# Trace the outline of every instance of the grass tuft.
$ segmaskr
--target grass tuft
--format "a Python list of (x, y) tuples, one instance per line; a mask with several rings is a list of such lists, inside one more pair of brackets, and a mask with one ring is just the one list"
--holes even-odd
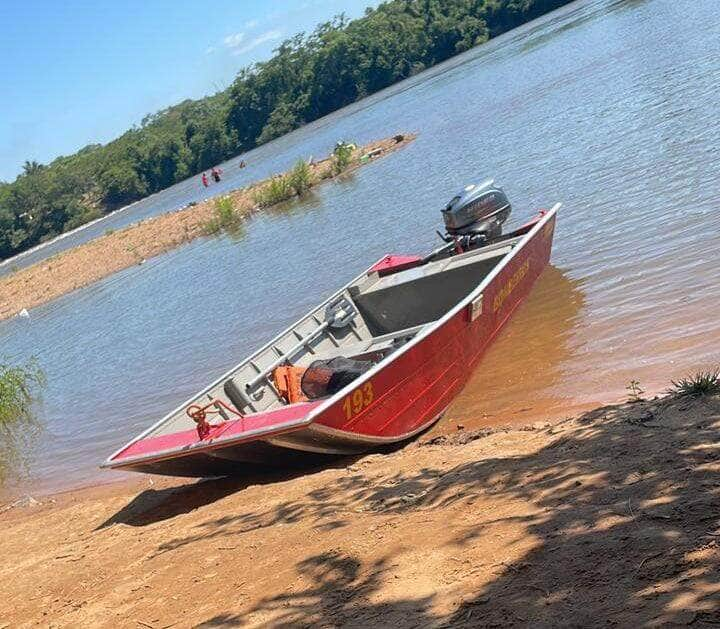
[(288, 175), (288, 183), (296, 195), (300, 196), (310, 188), (312, 184), (311, 170), (308, 164), (303, 159), (298, 160), (293, 168)]
[(700, 371), (688, 377), (676, 381), (672, 381), (672, 386), (669, 390), (670, 393), (680, 397), (698, 397), (702, 396), (720, 394), (720, 369), (714, 369), (716, 370)]
[(626, 387), (626, 389), (628, 392), (628, 402), (640, 402), (643, 398), (644, 391), (640, 385), (639, 381), (632, 379)]
[(213, 208), (213, 216), (205, 225), (205, 231), (209, 234), (216, 234), (223, 230), (232, 230), (238, 227), (241, 222), (241, 217), (237, 214), (234, 201), (232, 197), (228, 195), (219, 197), (215, 200)]
[(266, 207), (288, 199), (295, 195), (295, 191), (291, 183), (289, 175), (276, 175), (265, 184), (259, 187), (253, 194), (253, 198), (256, 204), (261, 207)]

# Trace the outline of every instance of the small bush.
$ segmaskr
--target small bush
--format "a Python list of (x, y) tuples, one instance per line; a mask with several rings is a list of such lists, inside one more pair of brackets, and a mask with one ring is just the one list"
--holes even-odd
[(224, 196), (216, 199), (214, 203), (213, 212), (213, 217), (206, 223), (205, 228), (207, 234), (214, 234), (224, 229), (231, 229), (235, 227), (240, 223), (241, 219), (236, 212), (234, 201), (231, 196)]
[(30, 416), (30, 408), (33, 401), (33, 391), (44, 386), (46, 381), (43, 371), (39, 367), (34, 359), (24, 365), (16, 366), (11, 365), (6, 359), (0, 359), (0, 427), (24, 421)]
[(309, 166), (303, 159), (298, 160), (288, 176), (288, 182), (290, 186), (297, 195), (301, 195), (310, 188), (312, 183), (311, 178), (311, 171)]
[(642, 395), (644, 394), (644, 390), (641, 387), (639, 381), (632, 379), (626, 387), (626, 389), (628, 392), (628, 402), (637, 402), (643, 400)]
[(229, 223), (234, 221), (236, 217), (235, 212), (235, 207), (233, 199), (229, 196), (223, 196), (215, 200), (214, 207), (214, 211), (217, 218), (223, 223)]
[(291, 184), (290, 176), (283, 175), (279, 175), (274, 177), (268, 182), (254, 191), (253, 196), (254, 201), (261, 207), (266, 207), (288, 199), (295, 195), (295, 191)]
[(348, 167), (352, 159), (354, 145), (345, 143), (340, 143), (334, 150), (332, 158), (332, 168), (333, 174), (337, 175), (345, 171)]
[(672, 394), (682, 397), (690, 396), (695, 397), (720, 394), (720, 369), (716, 369), (711, 371), (700, 371), (691, 376), (676, 381), (672, 381), (672, 388), (668, 391)]
[(23, 365), (12, 365), (7, 360), (0, 358), (0, 481), (4, 480), (5, 476), (8, 472), (24, 465), (24, 455), (26, 447), (39, 431), (39, 426), (32, 412), (32, 404), (40, 398), (40, 392), (46, 382), (44, 374), (34, 359)]

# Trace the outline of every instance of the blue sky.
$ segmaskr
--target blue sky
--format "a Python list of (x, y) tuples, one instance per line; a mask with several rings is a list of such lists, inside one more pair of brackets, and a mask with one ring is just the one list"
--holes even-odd
[(107, 142), (141, 120), (144, 115), (188, 98), (197, 98), (229, 86), (240, 67), (271, 57), (273, 49), (284, 39), (342, 12), (351, 17), (361, 16), (366, 6), (379, 4), (379, 0), (292, 0), (265, 2), (259, 0), (196, 2), (184, 0), (130, 0), (122, 2), (67, 0), (26, 1), (5, 6), (0, 47), (0, 180), (13, 180), (26, 159), (47, 163), (59, 155), (69, 154), (90, 143)]

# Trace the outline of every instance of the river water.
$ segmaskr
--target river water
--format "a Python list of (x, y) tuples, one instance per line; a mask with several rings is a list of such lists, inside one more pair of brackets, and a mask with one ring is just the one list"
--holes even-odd
[[(462, 185), (494, 176), (514, 203), (513, 224), (526, 220), (537, 209), (562, 200), (552, 264), (435, 431), (562, 417), (592, 405), (622, 398), (631, 379), (653, 394), (691, 370), (720, 362), (718, 186), (720, 39), (716, 0), (694, 0), (692, 7), (674, 0), (590, 0), (578, 2), (243, 156), (249, 167), (240, 171), (235, 160), (225, 165), (224, 187), (231, 188), (285, 169), (299, 157), (326, 155), (339, 138), (364, 142), (404, 131), (418, 132), (419, 138), (406, 148), (316, 190), (310, 197), (251, 219), (240, 234), (200, 240), (31, 311), (31, 317), (0, 322), (0, 353), (19, 360), (36, 355), (49, 381), (37, 415), (46, 428), (28, 456), (29, 477), (13, 488), (55, 489), (118, 476), (97, 471), (97, 464), (118, 446), (243, 357), (382, 254), (423, 252), (434, 246), (442, 206)], [(220, 189), (203, 190), (191, 179), (133, 206), (111, 218), (17, 261), (19, 266), (118, 226), (172, 209)]]

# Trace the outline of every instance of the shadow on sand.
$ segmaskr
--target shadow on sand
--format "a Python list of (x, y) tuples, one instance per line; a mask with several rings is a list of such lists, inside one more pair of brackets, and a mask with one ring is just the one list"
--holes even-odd
[[(331, 469), (344, 469), (360, 459), (364, 455), (340, 456), (314, 456), (308, 453), (301, 459), (293, 459), (283, 467), (268, 468), (258, 465), (246, 466), (241, 476), (202, 479), (183, 485), (159, 489), (148, 489), (135, 496), (129, 503), (94, 529), (100, 530), (115, 524), (123, 524), (140, 527), (172, 518), (210, 504), (254, 485), (265, 485), (287, 481)], [(407, 443), (389, 444), (379, 449), (378, 454), (390, 454), (406, 447)]]
[(327, 469), (342, 467), (352, 464), (358, 457), (337, 457), (332, 459), (310, 461), (305, 465), (297, 465), (282, 469), (260, 469), (242, 476), (202, 479), (182, 485), (159, 489), (147, 489), (135, 496), (129, 503), (94, 529), (100, 530), (115, 524), (124, 524), (137, 527), (141, 527), (175, 517), (213, 503), (253, 485), (264, 485), (286, 481)]
[[(517, 561), (496, 566), (490, 577), (479, 581), (471, 596), (458, 601), (453, 613), (441, 617), (432, 611), (435, 595), (414, 597), (410, 586), (405, 597), (379, 600), (393, 569), (392, 556), (366, 561), (337, 549), (304, 557), (295, 564), (306, 585), (296, 590), (269, 593), (241, 615), (233, 609), (207, 619), (200, 627), (241, 626), (261, 618), (269, 626), (468, 626), (649, 626), (668, 625), (716, 626), (720, 621), (720, 480), (720, 398), (684, 399), (666, 399), (601, 408), (583, 416), (570, 431), (547, 427), (548, 445), (529, 455), (482, 458), (443, 468), (425, 468), (418, 472), (371, 479), (361, 473), (340, 477), (334, 485), (309, 491), (301, 500), (283, 502), (267, 511), (249, 511), (206, 521), (199, 534), (162, 543), (158, 553), (200, 541), (241, 534), (248, 530), (301, 520), (340, 528), (359, 513), (365, 518), (388, 515), (448, 517), (439, 510), (454, 506), (473, 516), (451, 545), (470, 551), (497, 521), (491, 510), (472, 506), (475, 501), (521, 500), (529, 506), (525, 514), (506, 519), (537, 542)], [(471, 584), (478, 567), (470, 566), (455, 578)], [(484, 433), (462, 436), (465, 441), (481, 438)]]

